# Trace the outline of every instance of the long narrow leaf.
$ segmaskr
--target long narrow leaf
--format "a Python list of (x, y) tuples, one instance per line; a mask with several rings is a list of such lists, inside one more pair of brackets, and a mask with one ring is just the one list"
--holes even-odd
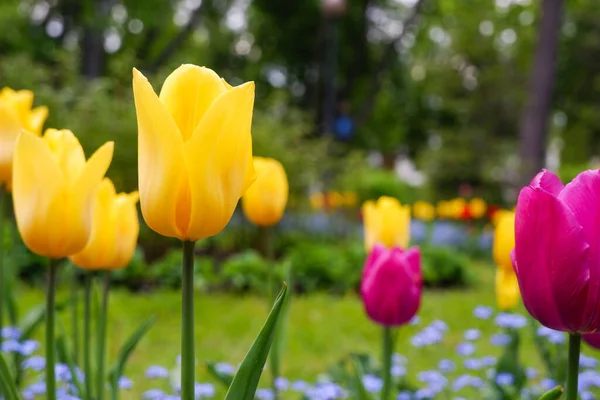
[(284, 282), (283, 288), (275, 300), (274, 305), (264, 325), (242, 363), (236, 374), (226, 395), (225, 400), (253, 400), (264, 366), (266, 362), (273, 339), (276, 331), (277, 325), (287, 294), (287, 286)]
[(353, 365), (353, 370), (352, 383), (354, 387), (357, 400), (372, 400), (372, 398), (364, 386), (362, 379), (364, 372), (363, 366), (358, 358), (352, 356), (351, 360)]
[(231, 384), (233, 380), (233, 375), (226, 374), (221, 372), (216, 369), (215, 364), (215, 363), (210, 362), (206, 362), (205, 364), (209, 373), (216, 379), (221, 383), (227, 387), (229, 387)]
[(129, 357), (135, 349), (139, 342), (153, 325), (156, 320), (155, 315), (141, 324), (138, 328), (125, 342), (120, 349), (118, 355), (117, 359), (111, 368), (109, 374), (112, 385), (116, 387), (119, 379), (122, 375)]
[[(19, 327), (21, 331), (21, 339), (27, 339), (31, 338), (38, 327), (44, 322), (46, 313), (45, 305), (38, 305), (30, 310), (21, 321), (19, 324)], [(64, 301), (57, 303), (55, 307), (56, 311), (61, 311), (69, 302)]]
[(4, 357), (0, 352), (0, 384), (6, 400), (21, 400), (18, 390), (8, 365)]

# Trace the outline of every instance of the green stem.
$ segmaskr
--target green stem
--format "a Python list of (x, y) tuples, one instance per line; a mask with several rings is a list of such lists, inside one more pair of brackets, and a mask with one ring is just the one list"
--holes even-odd
[(577, 400), (579, 360), (580, 356), (581, 339), (581, 335), (576, 333), (571, 333), (569, 336), (568, 365), (567, 373), (566, 396), (566, 400)]
[(4, 210), (5, 206), (5, 201), (6, 193), (3, 187), (0, 187), (0, 336), (4, 325), (4, 311), (6, 306), (5, 303), (5, 286), (6, 288), (4, 265), (4, 226), (5, 214)]
[(106, 338), (106, 330), (108, 307), (108, 302), (111, 278), (109, 269), (108, 271), (104, 271), (104, 280), (102, 296), (102, 302), (99, 321), (99, 325), (97, 329), (97, 361), (98, 365), (97, 378), (97, 391), (98, 393), (97, 400), (104, 400), (105, 384), (105, 360)]
[[(261, 250), (266, 260), (268, 269), (267, 271), (268, 291), (268, 309), (271, 308), (274, 297), (274, 259), (273, 248), (271, 240), (271, 232), (269, 227), (261, 227), (259, 231), (261, 246)], [(280, 372), (280, 367), (279, 363), (280, 359), (279, 350), (280, 335), (279, 333), (280, 329), (278, 328), (275, 333), (269, 355), (269, 364), (271, 376), (271, 384), (275, 399), (279, 399), (279, 394), (275, 382)]]
[(79, 320), (78, 309), (79, 305), (78, 288), (78, 275), (77, 273), (78, 269), (74, 267), (71, 268), (72, 273), (71, 290), (71, 313), (72, 325), (73, 359), (75, 360), (75, 364), (79, 366)]
[(56, 400), (55, 360), (55, 297), (57, 273), (59, 260), (57, 259), (50, 259), (49, 267), (47, 296), (46, 317), (45, 345), (46, 347), (46, 392), (48, 400)]
[(194, 339), (194, 248), (195, 242), (191, 241), (183, 241), (182, 287), (182, 328), (181, 337), (182, 341), (181, 368), (181, 400), (194, 400), (195, 396), (195, 362)]
[(384, 327), (383, 330), (382, 360), (383, 372), (382, 370), (383, 378), (383, 385), (382, 389), (381, 400), (387, 400), (390, 398), (392, 382), (391, 379), (391, 364), (392, 360), (393, 344), (392, 329), (388, 327)]
[(91, 354), (91, 307), (92, 285), (92, 273), (89, 271), (85, 271), (84, 278), (84, 331), (83, 350), (85, 382), (85, 398), (88, 400), (92, 400), (92, 377)]

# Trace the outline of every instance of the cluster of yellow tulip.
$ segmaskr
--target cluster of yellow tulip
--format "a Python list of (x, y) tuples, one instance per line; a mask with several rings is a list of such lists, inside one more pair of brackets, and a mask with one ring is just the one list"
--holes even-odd
[[(194, 399), (195, 370), (193, 308), (193, 248), (196, 241), (219, 233), (229, 221), (243, 193), (243, 211), (249, 220), (259, 226), (271, 226), (282, 218), (288, 198), (288, 181), (282, 165), (274, 159), (253, 157), (251, 131), (254, 97), (254, 82), (232, 87), (209, 68), (183, 64), (166, 79), (158, 96), (140, 71), (133, 69), (133, 88), (138, 126), (139, 192), (117, 194), (111, 181), (104, 176), (112, 160), (114, 142), (105, 143), (86, 161), (82, 146), (70, 130), (49, 129), (41, 136), (42, 127), (48, 114), (46, 107), (32, 109), (33, 93), (5, 88), (0, 94), (0, 183), (12, 191), (15, 216), (20, 235), (29, 249), (50, 259), (46, 336), (46, 374), (48, 399), (55, 400), (54, 347), (54, 297), (58, 259), (68, 257), (77, 266), (92, 270), (107, 270), (124, 267), (131, 261), (140, 231), (136, 205), (139, 197), (143, 217), (148, 226), (161, 235), (178, 238), (184, 242), (182, 302), (182, 399)], [(98, 391), (103, 392), (102, 379)]]
[(357, 206), (358, 202), (358, 196), (356, 192), (348, 191), (341, 192), (335, 191), (330, 191), (326, 193), (316, 192), (310, 195), (309, 201), (312, 208), (318, 210), (335, 210), (347, 208), (351, 209)]
[(463, 198), (455, 198), (450, 200), (442, 200), (437, 203), (437, 213), (440, 218), (445, 219), (452, 219), (456, 220), (463, 219), (480, 219), (484, 217), (488, 208), (487, 204), (482, 198), (473, 198), (470, 200)]

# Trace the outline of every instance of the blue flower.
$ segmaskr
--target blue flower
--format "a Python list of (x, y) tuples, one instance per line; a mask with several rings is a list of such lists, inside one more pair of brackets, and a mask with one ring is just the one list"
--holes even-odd
[(444, 321), (438, 320), (434, 320), (429, 326), (437, 330), (442, 333), (446, 332), (448, 330), (448, 326)]
[(1, 345), (1, 351), (4, 353), (13, 353), (18, 352), (16, 353), (21, 353), (21, 345), (17, 340), (13, 339), (11, 339), (4, 341)]
[(491, 307), (479, 305), (479, 306), (475, 307), (474, 311), (473, 313), (476, 318), (485, 320), (489, 319), (492, 315), (493, 314), (493, 310)]
[(31, 393), (35, 396), (40, 395), (42, 395), (46, 393), (46, 382), (42, 381), (31, 384), (24, 390)]
[(300, 380), (296, 380), (298, 381), (294, 381), (291, 386), (291, 390), (298, 392), (303, 392), (307, 390), (308, 386), (307, 382)]
[(594, 393), (588, 391), (584, 391), (579, 393), (580, 397), (581, 400), (595, 400), (596, 398), (596, 396), (594, 394)]
[(508, 345), (511, 341), (511, 337), (507, 334), (502, 333), (498, 333), (491, 336), (490, 341), (493, 346), (504, 346)]
[(21, 343), (20, 353), (25, 356), (29, 356), (39, 349), (40, 346), (38, 342), (34, 340), (27, 340)]
[(442, 359), (438, 364), (438, 369), (443, 372), (445, 373), (450, 372), (456, 369), (456, 365), (452, 360), (446, 359)]
[(396, 400), (411, 400), (411, 393), (406, 391), (402, 391), (400, 392), (399, 392), (396, 398)]
[(513, 384), (514, 382), (514, 376), (511, 374), (506, 372), (502, 372), (498, 374), (497, 375), (495, 381), (500, 386), (508, 386)]
[(407, 358), (398, 353), (394, 353), (393, 355), (392, 353), (392, 363), (395, 364), (405, 364), (408, 362)]
[(70, 382), (72, 379), (72, 375), (71, 373), (68, 365), (61, 363), (59, 363), (55, 365), (55, 372), (57, 381)]
[(124, 376), (121, 376), (118, 381), (118, 385), (119, 389), (124, 390), (128, 390), (132, 388), (133, 384), (131, 380)]
[(4, 339), (10, 339), (17, 340), (21, 338), (22, 332), (18, 327), (3, 327), (1, 331), (1, 337)]
[(594, 369), (598, 367), (598, 361), (596, 358), (582, 354), (580, 354), (580, 360), (579, 364), (581, 368), (590, 368)]
[(475, 345), (469, 342), (461, 342), (456, 348), (457, 353), (462, 356), (468, 356), (474, 353), (475, 351)]
[(161, 400), (165, 395), (165, 394), (162, 390), (158, 389), (150, 389), (142, 394), (142, 398), (146, 400)]
[(284, 391), (288, 389), (289, 387), (289, 380), (284, 377), (277, 377), (274, 381), (274, 385), (278, 391)]
[(582, 391), (586, 390), (591, 387), (600, 387), (600, 375), (598, 372), (591, 370), (586, 370), (579, 373), (578, 391)]
[(481, 334), (480, 330), (476, 329), (469, 329), (465, 331), (463, 336), (465, 340), (472, 341), (478, 340), (480, 338)]
[(370, 374), (365, 374), (362, 378), (362, 382), (364, 387), (368, 392), (373, 393), (381, 391), (381, 390), (383, 386), (383, 380), (377, 376)]
[(496, 357), (492, 356), (485, 356), (481, 358), (481, 362), (484, 367), (491, 367), (496, 365), (497, 361)]
[(272, 390), (273, 389), (266, 389), (262, 388), (264, 389), (258, 389), (256, 392), (255, 396), (257, 399), (264, 400), (271, 400), (275, 399), (275, 395)]
[(556, 382), (552, 379), (548, 378), (543, 378), (540, 382), (540, 384), (543, 390), (547, 391), (552, 389), (557, 386)]
[(405, 367), (402, 365), (393, 365), (390, 370), (391, 375), (394, 377), (398, 377), (405, 376), (406, 374), (406, 367)]
[(507, 313), (503, 312), (498, 314), (495, 319), (495, 324), (500, 327), (507, 328), (521, 328), (527, 325), (527, 319), (523, 316), (519, 314)]
[(22, 362), (21, 367), (22, 369), (27, 370), (31, 370), (39, 372), (40, 371), (44, 370), (46, 364), (45, 359), (44, 357), (40, 356), (33, 356), (31, 357), (26, 359)]
[(214, 397), (215, 393), (215, 388), (213, 384), (209, 383), (195, 383), (195, 394), (196, 398), (210, 398)]
[(467, 374), (463, 374), (458, 377), (453, 381), (452, 388), (455, 391), (461, 390), (463, 388), (469, 386), (476, 388), (481, 388), (484, 384), (483, 380), (479, 377)]
[(420, 322), (420, 317), (417, 315), (415, 315), (410, 321), (410, 325), (418, 325)]
[(418, 390), (415, 393), (415, 399), (419, 400), (428, 399), (433, 399), (437, 393), (433, 390), (429, 388), (423, 388)]
[(148, 368), (145, 373), (146, 378), (151, 379), (163, 378), (167, 378), (169, 374), (167, 369), (161, 366), (155, 365), (149, 367)]
[(215, 363), (214, 367), (216, 371), (222, 374), (230, 375), (234, 375), (236, 371), (236, 368), (232, 365), (228, 363), (224, 362), (220, 362), (216, 364)]
[(484, 366), (480, 359), (474, 358), (470, 358), (465, 360), (464, 359), (463, 365), (466, 369), (471, 370), (479, 370), (483, 368)]
[(537, 378), (538, 374), (538, 372), (535, 368), (529, 367), (528, 366), (525, 370), (525, 374), (528, 380), (529, 379), (533, 379)]

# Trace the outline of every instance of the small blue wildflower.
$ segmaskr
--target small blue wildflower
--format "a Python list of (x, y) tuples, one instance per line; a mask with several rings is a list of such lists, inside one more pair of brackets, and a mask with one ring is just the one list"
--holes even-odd
[(20, 353), (21, 351), (21, 345), (17, 340), (13, 339), (11, 339), (4, 341), (1, 345), (1, 351), (4, 353), (16, 353), (14, 352)]
[(33, 340), (25, 340), (25, 341), (21, 343), (20, 353), (25, 356), (29, 356), (39, 349), (40, 345), (37, 341)]
[(398, 377), (405, 376), (406, 374), (406, 367), (405, 367), (402, 365), (393, 365), (390, 370), (391, 375), (394, 377)]
[(402, 391), (400, 392), (399, 392), (396, 398), (396, 400), (411, 400), (411, 393), (406, 391)]
[(220, 362), (216, 364), (215, 363), (214, 367), (216, 371), (222, 374), (233, 375), (235, 374), (236, 370), (236, 368), (232, 365), (228, 363), (224, 362)]
[(162, 390), (158, 389), (151, 389), (146, 391), (142, 394), (142, 398), (145, 400), (160, 400), (167, 395)]
[(528, 380), (529, 379), (536, 379), (538, 376), (538, 372), (535, 368), (529, 367), (528, 366), (525, 370), (525, 374)]
[(521, 328), (527, 325), (527, 319), (523, 316), (519, 314), (511, 313), (507, 313), (503, 312), (498, 314), (495, 319), (495, 324), (500, 327), (505, 328)]
[(481, 334), (480, 330), (476, 329), (469, 329), (465, 331), (463, 336), (465, 340), (470, 341), (474, 341), (479, 339), (481, 335)]
[(440, 320), (434, 320), (429, 326), (443, 333), (447, 331), (448, 330), (448, 326), (444, 321)]
[(181, 397), (178, 395), (167, 395), (163, 397), (159, 400), (181, 400)]
[(506, 372), (502, 372), (498, 374), (497, 375), (495, 381), (500, 386), (508, 386), (513, 384), (514, 382), (514, 376), (511, 374)]
[(362, 382), (364, 387), (368, 392), (373, 393), (380, 392), (383, 386), (383, 380), (377, 376), (370, 374), (365, 374), (362, 378)]
[(268, 389), (262, 388), (257, 390), (255, 395), (257, 399), (264, 400), (271, 400), (275, 399), (275, 395), (272, 390), (273, 389)]
[(566, 336), (567, 335), (562, 332), (557, 331), (550, 333), (547, 338), (549, 342), (553, 343), (554, 344), (562, 344), (566, 342)]
[(133, 384), (133, 383), (131, 380), (124, 376), (120, 376), (122, 377), (119, 377), (118, 384), (119, 389), (124, 390), (128, 390), (132, 388)]
[(543, 390), (547, 391), (552, 389), (557, 386), (556, 382), (552, 379), (548, 378), (542, 378), (540, 382), (540, 386), (541, 386)]
[(443, 372), (445, 373), (450, 372), (456, 369), (456, 365), (452, 360), (446, 359), (442, 359), (438, 364), (438, 369)]
[(302, 392), (306, 391), (308, 387), (308, 383), (304, 381), (300, 380), (296, 380), (298, 381), (294, 381), (291, 386), (291, 390), (295, 391), (296, 392)]
[(213, 384), (209, 383), (195, 383), (195, 394), (196, 398), (211, 398), (215, 396), (215, 388)]
[(578, 389), (579, 392), (586, 390), (591, 387), (600, 387), (600, 374), (593, 370), (584, 370), (579, 374)]
[(589, 356), (584, 355), (586, 354), (580, 354), (580, 360), (579, 364), (581, 368), (590, 368), (594, 369), (598, 367), (598, 361), (596, 358)]
[(475, 307), (474, 311), (473, 313), (476, 318), (485, 320), (489, 319), (492, 315), (493, 314), (493, 310), (491, 307), (479, 305), (479, 306)]
[(26, 359), (22, 362), (21, 367), (22, 369), (27, 370), (31, 370), (39, 372), (40, 371), (44, 370), (46, 364), (45, 359), (44, 357), (40, 356), (33, 356), (31, 357)]
[(402, 355), (398, 353), (394, 353), (392, 356), (392, 363), (395, 364), (405, 364), (408, 362), (407, 358)]
[(1, 331), (1, 337), (4, 339), (10, 339), (17, 340), (21, 338), (22, 332), (18, 327), (3, 327)]
[(480, 359), (483, 367), (491, 367), (495, 366), (497, 362), (497, 358), (493, 356), (488, 356), (485, 356)]
[(59, 363), (55, 365), (55, 372), (57, 381), (70, 382), (72, 379), (72, 375), (71, 373), (68, 365), (61, 363)]
[(594, 400), (596, 399), (596, 395), (595, 397), (594, 393), (587, 391), (582, 391), (584, 392), (580, 392), (579, 395), (581, 400)]
[(479, 377), (467, 374), (463, 374), (458, 377), (453, 381), (452, 388), (453, 391), (459, 391), (465, 387), (470, 386), (476, 388), (481, 388), (484, 384), (483, 380)]
[(420, 317), (417, 315), (415, 315), (410, 321), (410, 325), (418, 325), (420, 322)]
[(468, 356), (474, 353), (475, 351), (475, 345), (469, 342), (461, 342), (456, 348), (456, 352), (461, 356)]
[(30, 392), (35, 395), (42, 395), (46, 393), (46, 383), (42, 381), (31, 384), (24, 390)]
[(430, 399), (434, 398), (437, 393), (433, 390), (429, 388), (423, 388), (418, 390), (417, 390), (414, 395), (415, 399), (420, 400), (426, 399)]
[(511, 339), (510, 335), (502, 333), (495, 333), (490, 339), (490, 341), (493, 346), (499, 346), (499, 347), (508, 345), (511, 341)]
[(278, 377), (274, 380), (274, 384), (275, 388), (279, 391), (284, 391), (288, 389), (290, 384), (288, 379), (284, 377)]
[(469, 358), (464, 360), (463, 365), (466, 369), (471, 370), (479, 370), (483, 368), (484, 366), (480, 359), (474, 358)]
[(148, 368), (145, 373), (146, 378), (150, 379), (167, 378), (169, 374), (168, 375), (168, 370), (164, 367), (156, 365), (155, 365), (148, 367)]

